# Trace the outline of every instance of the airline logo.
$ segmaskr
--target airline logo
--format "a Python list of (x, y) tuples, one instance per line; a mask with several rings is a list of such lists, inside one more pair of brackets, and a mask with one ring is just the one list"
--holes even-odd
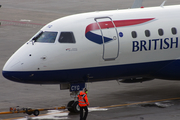
[(173, 38), (156, 39), (151, 39), (147, 41), (148, 40), (134, 41), (133, 40), (132, 48), (132, 52), (144, 51), (159, 50), (163, 50), (167, 49), (178, 48), (178, 37), (173, 37), (175, 38), (171, 37)]
[[(114, 24), (111, 23), (113, 22), (109, 20), (110, 21), (97, 22), (99, 23), (97, 24), (96, 22), (91, 24), (90, 24), (86, 27), (85, 34), (86, 38), (91, 41), (98, 44), (103, 44), (102, 37), (102, 35), (100, 34), (93, 33), (93, 31), (100, 30), (100, 29), (99, 26), (100, 26), (101, 26), (101, 29), (107, 29), (114, 28), (129, 26), (137, 25), (148, 22), (155, 19), (156, 18), (146, 18), (142, 19), (138, 19), (124, 20), (117, 20), (113, 21)], [(109, 38), (105, 36), (103, 36), (104, 38), (104, 43), (106, 43), (112, 40), (113, 40), (113, 38)], [(122, 37), (123, 37), (123, 33), (121, 32), (119, 32), (119, 36)], [(98, 25), (99, 24), (99, 25), (98, 27)]]

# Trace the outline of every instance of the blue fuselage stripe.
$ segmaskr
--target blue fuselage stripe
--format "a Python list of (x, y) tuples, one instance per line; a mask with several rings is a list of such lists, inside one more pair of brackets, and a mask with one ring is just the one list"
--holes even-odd
[(43, 84), (54, 84), (68, 82), (72, 83), (79, 82), (91, 82), (108, 80), (135, 77), (142, 77), (157, 78), (155, 77), (163, 78), (163, 76), (159, 76), (157, 75), (156, 77), (156, 73), (164, 67), (173, 61), (174, 60), (167, 60), (169, 61), (153, 62), (143, 63), (133, 64), (121, 65), (109, 66), (99, 67), (85, 68), (75, 69), (46, 71), (29, 71), (25, 72), (21, 71), (3, 71), (3, 75), (4, 77), (13, 81), (26, 83)]

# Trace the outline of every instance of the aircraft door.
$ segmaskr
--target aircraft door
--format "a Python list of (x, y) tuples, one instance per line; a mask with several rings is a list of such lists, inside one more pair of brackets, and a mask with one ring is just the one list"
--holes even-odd
[(116, 27), (114, 23), (110, 17), (98, 17), (100, 18), (95, 18), (95, 22), (96, 21), (99, 28), (102, 36), (103, 52), (102, 58), (106, 61), (116, 60), (114, 59), (118, 58), (119, 52), (119, 40), (118, 33)]

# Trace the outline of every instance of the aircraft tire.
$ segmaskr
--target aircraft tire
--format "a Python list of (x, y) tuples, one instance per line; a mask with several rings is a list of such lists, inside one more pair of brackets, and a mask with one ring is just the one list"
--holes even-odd
[(72, 106), (73, 106), (74, 102), (74, 100), (70, 101), (67, 105), (67, 107), (68, 111), (73, 112), (74, 112), (74, 110)]
[(75, 113), (76, 113), (80, 112), (80, 108), (78, 103), (80, 102), (76, 101), (72, 104), (74, 105), (72, 106)]

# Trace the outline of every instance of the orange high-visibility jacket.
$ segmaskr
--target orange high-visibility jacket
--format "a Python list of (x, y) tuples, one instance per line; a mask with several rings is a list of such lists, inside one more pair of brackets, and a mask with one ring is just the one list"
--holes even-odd
[(82, 91), (81, 91), (78, 96), (79, 106), (82, 107), (89, 106), (88, 97), (87, 99), (87, 94)]

